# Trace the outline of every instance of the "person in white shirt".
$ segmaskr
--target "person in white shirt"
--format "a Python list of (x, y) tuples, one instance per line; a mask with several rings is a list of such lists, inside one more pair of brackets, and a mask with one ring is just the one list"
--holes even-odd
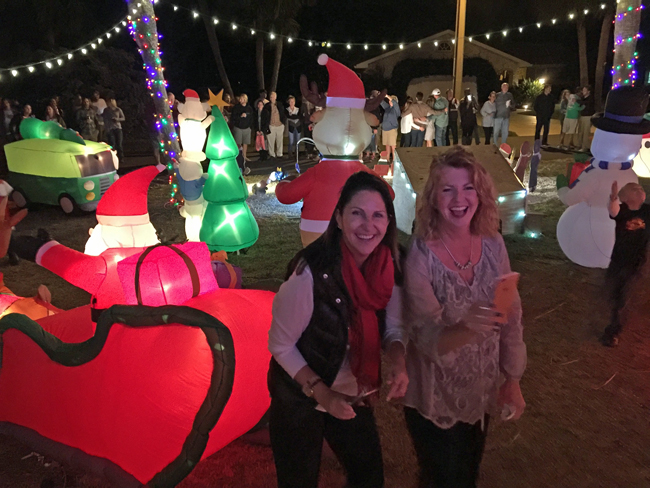
[[(390, 389), (387, 399), (403, 397), (408, 385), (401, 328), (400, 290), (394, 283), (401, 282), (395, 215), (389, 188), (380, 177), (366, 172), (357, 172), (347, 180), (331, 221), (325, 233), (293, 258), (288, 269), (289, 276), (273, 300), (273, 318), (269, 335), (269, 349), (273, 356), (269, 373), (269, 389), (271, 396), (269, 426), (279, 488), (317, 488), (322, 446), (325, 438), (347, 471), (348, 486), (377, 488), (384, 487), (383, 466), (379, 438), (372, 409), (368, 401), (376, 398), (380, 383), (381, 343), (385, 345), (391, 364), (387, 379)], [(381, 327), (377, 319), (385, 309), (385, 327)]]

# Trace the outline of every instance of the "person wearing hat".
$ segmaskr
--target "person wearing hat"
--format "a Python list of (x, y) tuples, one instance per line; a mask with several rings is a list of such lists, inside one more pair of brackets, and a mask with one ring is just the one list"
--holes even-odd
[(619, 189), (630, 183), (638, 183), (638, 178), (632, 168), (634, 159), (641, 147), (643, 134), (650, 132), (650, 120), (645, 120), (644, 116), (648, 101), (648, 95), (643, 88), (629, 87), (620, 87), (609, 92), (604, 112), (594, 115), (590, 122), (596, 127), (591, 148), (594, 157), (590, 160), (590, 164), (570, 185), (566, 176), (562, 175), (558, 176), (558, 196), (563, 203), (569, 207), (560, 218), (557, 228), (557, 238), (561, 248), (567, 257), (579, 265), (596, 268), (608, 268), (615, 241), (615, 223), (610, 217), (609, 204), (614, 182)]
[(17, 236), (11, 243), (19, 257), (36, 263), (91, 294), (91, 316), (95, 322), (104, 310), (115, 304), (125, 303), (121, 284), (117, 270), (117, 263), (134, 254), (140, 253), (144, 248), (160, 243), (156, 231), (150, 221), (147, 206), (147, 194), (150, 183), (165, 167), (161, 165), (142, 168), (123, 176), (108, 189), (101, 199), (96, 212), (98, 223), (91, 231), (83, 254), (52, 239), (45, 230), (40, 229), (37, 237)]

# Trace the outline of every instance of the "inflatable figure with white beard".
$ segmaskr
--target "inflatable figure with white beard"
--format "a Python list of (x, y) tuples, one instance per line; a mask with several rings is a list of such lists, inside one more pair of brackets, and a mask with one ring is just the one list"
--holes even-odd
[(300, 81), (302, 96), (318, 107), (327, 107), (312, 114), (312, 120), (315, 124), (313, 132), (313, 139), (324, 158), (319, 163), (292, 181), (284, 180), (276, 186), (276, 196), (282, 204), (291, 204), (303, 200), (300, 228), (302, 242), (305, 247), (319, 237), (327, 228), (345, 181), (353, 174), (359, 171), (373, 172), (359, 161), (359, 155), (371, 140), (371, 125), (378, 125), (377, 118), (370, 112), (378, 107), (385, 97), (385, 91), (375, 98), (365, 100), (364, 84), (354, 72), (342, 64), (331, 59), (326, 54), (321, 54), (318, 59), (318, 63), (327, 67), (330, 78), (327, 98), (319, 94), (315, 82), (309, 88), (306, 77), (302, 76)]
[(36, 263), (53, 272), (70, 283), (92, 294), (91, 304), (94, 320), (104, 310), (115, 304), (125, 304), (122, 288), (117, 271), (117, 264), (122, 260), (134, 254), (142, 252), (145, 248), (160, 243), (155, 229), (149, 220), (147, 205), (147, 195), (150, 182), (166, 167), (160, 165), (141, 168), (122, 177), (109, 188), (100, 201), (97, 211), (98, 225), (92, 229), (83, 254), (46, 237), (40, 244), (34, 259)]
[(567, 257), (574, 262), (582, 266), (594, 268), (608, 268), (615, 239), (615, 222), (609, 217), (608, 203), (613, 181), (617, 181), (619, 189), (629, 182), (638, 182), (637, 176), (632, 169), (633, 161), (641, 146), (642, 136), (650, 130), (650, 121), (643, 118), (648, 102), (648, 96), (642, 88), (623, 87), (611, 91), (608, 95), (604, 113), (596, 114), (591, 120), (596, 129), (591, 147), (593, 158), (589, 167), (569, 186), (565, 175), (558, 176), (558, 196), (563, 203), (569, 206), (560, 219), (557, 226), (557, 236), (560, 246)]

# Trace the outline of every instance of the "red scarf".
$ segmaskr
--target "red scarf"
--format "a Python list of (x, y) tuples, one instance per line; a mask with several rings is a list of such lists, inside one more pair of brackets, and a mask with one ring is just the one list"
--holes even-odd
[(370, 255), (366, 260), (361, 269), (359, 269), (347, 245), (341, 239), (342, 263), (342, 275), (353, 304), (352, 321), (349, 330), (350, 358), (351, 369), (358, 382), (360, 392), (380, 387), (381, 339), (376, 312), (385, 308), (391, 298), (394, 282), (394, 267), (390, 250), (387, 246), (380, 244)]

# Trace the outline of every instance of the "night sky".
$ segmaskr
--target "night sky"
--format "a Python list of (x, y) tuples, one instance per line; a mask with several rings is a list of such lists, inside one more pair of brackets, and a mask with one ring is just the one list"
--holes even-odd
[[(405, 42), (414, 41), (445, 29), (453, 29), (455, 21), (455, 0), (412, 0), (408, 2), (393, 0), (318, 0), (314, 7), (304, 7), (297, 20), (301, 27), (299, 37), (305, 38), (346, 42)], [(71, 14), (64, 12), (51, 20), (60, 32), (48, 42), (38, 29), (30, 29), (34, 14), (33, 5), (45, 2), (34, 0), (22, 2), (0, 2), (0, 11), (5, 28), (0, 31), (0, 44), (5, 48), (0, 55), (2, 67), (46, 56), (47, 51), (57, 47), (74, 48), (100, 34), (126, 14), (126, 2), (119, 0), (86, 0), (76, 14), (83, 18), (83, 29), (65, 29), (65, 21)], [(185, 88), (222, 87), (201, 19), (193, 19), (191, 13), (182, 9), (174, 12), (170, 0), (160, 0), (156, 7), (159, 31), (164, 37), (161, 44), (166, 75), (172, 91), (179, 93)], [(468, 0), (466, 34), (471, 35), (549, 20), (555, 16), (563, 20), (570, 9), (566, 1), (554, 0), (541, 2), (530, 0)], [(543, 61), (521, 57), (520, 52), (536, 52), (546, 61), (550, 58), (568, 66), (574, 84), (578, 82), (578, 62), (576, 28), (573, 23), (562, 21), (558, 25), (537, 30), (528, 29), (522, 34), (513, 31), (507, 38), (497, 35), (490, 41), (480, 40), (533, 63)], [(255, 68), (255, 42), (245, 28), (231, 31), (228, 21), (246, 23), (237, 7), (240, 2), (214, 1), (220, 7), (213, 12), (222, 20), (217, 31), (227, 72), (235, 92), (246, 92), (250, 95), (257, 92)], [(285, 45), (278, 90), (281, 97), (298, 91), (298, 77), (303, 73), (322, 79), (324, 70), (315, 63), (321, 47), (308, 48), (303, 42)], [(358, 62), (382, 53), (378, 48), (348, 50), (342, 45), (325, 51), (332, 57), (351, 66)], [(593, 16), (587, 23), (589, 46), (590, 76), (592, 81), (601, 21)], [(135, 53), (135, 43), (124, 33), (117, 39), (111, 39), (106, 45)], [(643, 38), (638, 45), (640, 75), (650, 63), (650, 50)], [(573, 3), (576, 12), (588, 7), (595, 12), (601, 1)], [(265, 63), (269, 81), (273, 55), (272, 49), (267, 49)], [(646, 11), (643, 15), (642, 30), (650, 33), (650, 22)], [(192, 1), (176, 0), (180, 4), (192, 8)], [(62, 0), (57, 0), (57, 4), (67, 4)]]

